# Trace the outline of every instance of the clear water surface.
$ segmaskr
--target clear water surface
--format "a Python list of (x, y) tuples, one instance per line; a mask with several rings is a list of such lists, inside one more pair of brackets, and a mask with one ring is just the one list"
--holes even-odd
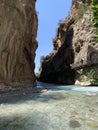
[(98, 87), (93, 86), (89, 87), (71, 86), (67, 86), (52, 84), (50, 84), (38, 82), (38, 87), (44, 89), (43, 92), (26, 96), (18, 96), (10, 97), (0, 98), (0, 130), (98, 130)]

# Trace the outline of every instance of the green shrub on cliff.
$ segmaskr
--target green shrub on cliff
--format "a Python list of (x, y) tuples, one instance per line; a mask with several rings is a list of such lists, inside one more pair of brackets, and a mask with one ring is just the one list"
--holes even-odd
[(92, 4), (93, 16), (93, 20), (92, 21), (95, 28), (96, 26), (96, 36), (95, 34), (94, 39), (97, 43), (98, 41), (98, 0), (92, 0)]

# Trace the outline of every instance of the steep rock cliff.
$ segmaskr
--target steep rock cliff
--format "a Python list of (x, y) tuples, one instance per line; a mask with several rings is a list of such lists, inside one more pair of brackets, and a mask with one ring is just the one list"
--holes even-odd
[(73, 30), (72, 24), (74, 23), (74, 19), (73, 19), (70, 14), (65, 21), (61, 22), (58, 28), (57, 29), (57, 34), (53, 40), (53, 47), (54, 47), (52, 52), (47, 56), (45, 57), (40, 68), (40, 73), (38, 79), (39, 80), (46, 82), (54, 83), (67, 84), (74, 84), (74, 79), (75, 75), (74, 70), (70, 69), (70, 63), (71, 65), (74, 61), (74, 55), (72, 46)]
[[(71, 10), (69, 14), (65, 20), (60, 22), (57, 30), (57, 34), (53, 40), (53, 46), (54, 46), (53, 50), (49, 55), (48, 57), (44, 58), (44, 60), (40, 68), (40, 73), (38, 79), (39, 80), (48, 82), (52, 82), (66, 84), (72, 84), (76, 83), (80, 84), (84, 84), (84, 81), (87, 85), (91, 84), (95, 84), (95, 80), (98, 84), (98, 64), (97, 66), (98, 60), (98, 46), (96, 42), (92, 40), (93, 37), (96, 32), (96, 28), (92, 25), (92, 16), (93, 16), (91, 4), (91, 0), (73, 0)], [(83, 83), (80, 82), (83, 80)], [(82, 79), (81, 77), (82, 75)], [(96, 80), (95, 78), (96, 76)]]
[[(73, 43), (74, 57), (74, 62), (72, 67), (76, 70), (76, 79), (75, 84), (85, 85), (89, 85), (93, 84), (94, 85), (98, 85), (98, 42), (94, 41), (93, 38), (96, 33), (96, 28), (93, 26), (92, 21), (93, 17), (92, 6), (91, 0), (85, 0), (83, 4), (79, 5), (79, 10), (77, 12), (79, 13), (76, 16), (76, 22), (73, 26), (74, 33), (73, 36), (72, 45)], [(83, 13), (81, 17), (81, 12)], [(87, 3), (88, 2), (90, 3)]]
[[(18, 87), (22, 86), (27, 85), (27, 89), (34, 87), (36, 83), (35, 84), (34, 65), (35, 51), (37, 47), (37, 43), (36, 39), (37, 31), (38, 21), (35, 9), (35, 0), (0, 0), (0, 84), (4, 84), (7, 86), (0, 85), (0, 92), (3, 91), (16, 90), (21, 88)], [(6, 85), (11, 85), (10, 87)], [(3, 86), (3, 90), (2, 88)]]

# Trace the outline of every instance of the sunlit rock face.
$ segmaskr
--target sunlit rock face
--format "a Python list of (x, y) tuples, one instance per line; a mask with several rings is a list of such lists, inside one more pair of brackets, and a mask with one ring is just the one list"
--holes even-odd
[(3, 83), (8, 85), (12, 84), (13, 85), (17, 84), (17, 85), (21, 84), (28, 85), (26, 84), (31, 84), (32, 86), (36, 86), (35, 85), (34, 65), (35, 51), (37, 47), (36, 34), (37, 36), (37, 26), (38, 22), (36, 13), (35, 8), (35, 0), (0, 0), (0, 83)]
[[(74, 31), (72, 43), (74, 52), (74, 64), (77, 68), (76, 69), (76, 80), (75, 84), (85, 85), (89, 85), (93, 84), (94, 85), (98, 85), (98, 44), (97, 42), (93, 40), (93, 38), (96, 33), (96, 29), (93, 25), (92, 22), (93, 16), (92, 9), (91, 0), (82, 0), (78, 6), (76, 10), (74, 8), (76, 7), (73, 3), (73, 6), (74, 11), (73, 15), (75, 18), (75, 24), (73, 25), (73, 29)], [(85, 67), (82, 67), (83, 66)]]

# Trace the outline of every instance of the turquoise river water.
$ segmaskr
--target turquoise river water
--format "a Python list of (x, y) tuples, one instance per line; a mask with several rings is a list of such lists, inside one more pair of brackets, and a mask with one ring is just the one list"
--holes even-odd
[(51, 84), (44, 83), (38, 82), (38, 88), (43, 88), (43, 92), (26, 96), (20, 96), (8, 97), (0, 98), (0, 130), (98, 130), (98, 87), (93, 86), (89, 87), (71, 86), (67, 86)]

